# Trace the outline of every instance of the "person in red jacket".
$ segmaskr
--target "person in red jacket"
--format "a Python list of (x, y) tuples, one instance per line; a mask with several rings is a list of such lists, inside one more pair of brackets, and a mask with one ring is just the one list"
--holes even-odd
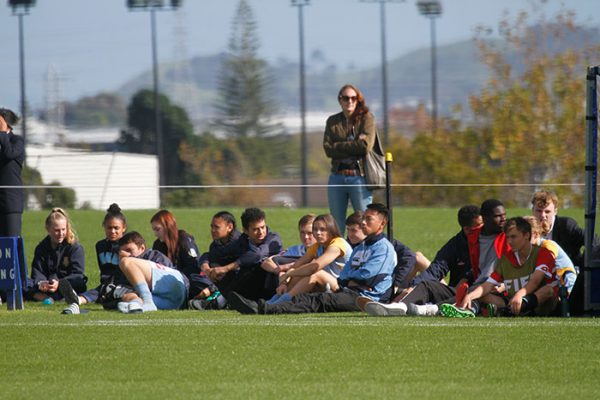
[[(510, 249), (506, 241), (505, 235), (502, 230), (506, 220), (506, 211), (501, 201), (494, 199), (488, 199), (482, 203), (480, 211), (483, 221), (483, 225), (478, 225), (478, 213), (470, 211), (471, 207), (467, 206), (463, 211), (470, 218), (460, 218), (461, 232), (453, 238), (439, 251), (431, 265), (424, 273), (418, 276), (389, 305), (376, 302), (365, 303), (364, 310), (371, 315), (384, 316), (418, 315), (422, 316), (437, 315), (440, 304), (459, 302), (468, 290), (473, 288), (484, 282), (491, 273), (497, 260)], [(450, 271), (450, 280), (449, 285), (439, 280), (446, 276)]]

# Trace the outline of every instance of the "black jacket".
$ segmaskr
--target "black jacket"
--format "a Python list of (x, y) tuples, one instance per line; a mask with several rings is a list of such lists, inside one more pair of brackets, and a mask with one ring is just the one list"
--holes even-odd
[(470, 279), (471, 265), (467, 238), (461, 230), (444, 245), (438, 252), (428, 268), (414, 279), (410, 285), (413, 287), (424, 281), (439, 281), (443, 278), (450, 272), (449, 286), (455, 287), (462, 278)]
[(401, 287), (403, 286), (406, 275), (410, 273), (414, 267), (416, 263), (416, 256), (414, 252), (407, 246), (398, 240), (394, 239), (392, 243), (393, 246), (397, 255), (397, 264), (395, 268), (393, 273), (394, 281), (394, 286)]
[(573, 218), (567, 217), (556, 216), (551, 233), (552, 240), (559, 244), (576, 266), (583, 267), (583, 258), (581, 250), (584, 245), (584, 232)]
[(99, 241), (95, 244), (98, 265), (100, 270), (100, 285), (111, 283), (118, 284), (127, 284), (127, 280), (119, 267), (119, 246), (118, 242), (114, 242), (104, 239)]
[(241, 270), (252, 268), (260, 268), (260, 264), (268, 257), (279, 254), (283, 249), (282, 241), (280, 237), (277, 233), (268, 230), (267, 235), (263, 243), (257, 246), (251, 244), (249, 237), (245, 233), (241, 234), (239, 239), (240, 251), (240, 256), (238, 260)]
[[(25, 157), (24, 141), (22, 137), (10, 133), (0, 132), (0, 186), (22, 186), (21, 172)], [(4, 214), (11, 213), (22, 213), (24, 206), (24, 196), (22, 188), (0, 188), (0, 213)]]
[[(179, 230), (179, 239), (177, 245), (176, 255), (172, 261), (174, 267), (188, 277), (192, 274), (200, 272), (199, 252), (194, 237), (183, 230)], [(163, 242), (157, 239), (153, 244), (152, 248), (166, 255), (168, 255), (167, 245)]]
[(87, 281), (85, 274), (85, 259), (83, 247), (77, 242), (70, 244), (64, 242), (58, 245), (56, 249), (52, 248), (50, 237), (48, 235), (36, 246), (32, 267), (31, 277), (35, 285), (44, 280), (59, 280), (63, 278), (69, 278), (80, 277)]
[(240, 244), (238, 240), (241, 234), (238, 230), (233, 231), (230, 239), (226, 244), (219, 241), (213, 241), (209, 247), (209, 251), (203, 254), (200, 260), (200, 264), (207, 263), (212, 267), (219, 266), (223, 266), (231, 263), (235, 261), (239, 258), (241, 249)]

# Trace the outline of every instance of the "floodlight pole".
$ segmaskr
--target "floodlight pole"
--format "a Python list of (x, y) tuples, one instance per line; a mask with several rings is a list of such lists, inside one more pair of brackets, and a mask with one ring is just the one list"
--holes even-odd
[(160, 113), (159, 88), (157, 45), (156, 22), (156, 14), (155, 7), (150, 8), (151, 24), (152, 61), (153, 69), (153, 82), (155, 117), (155, 123), (156, 139), (157, 153), (159, 168), (159, 197), (160, 205), (164, 206), (164, 191), (163, 187), (165, 184), (165, 172), (163, 142), (162, 123)]
[(26, 146), (27, 140), (27, 123), (26, 100), (25, 70), (24, 43), (24, 38), (23, 19), (24, 13), (18, 13), (19, 39), (19, 51), (20, 73), (20, 107), (21, 111), (22, 131), (23, 140)]
[(298, 8), (299, 42), (299, 50), (300, 66), (299, 75), (300, 97), (301, 131), (301, 165), (302, 187), (302, 207), (308, 207), (308, 192), (307, 153), (306, 113), (305, 67), (304, 48), (304, 32), (303, 7), (309, 5), (309, 0), (292, 0), (292, 5)]
[(22, 136), (26, 149), (27, 139), (27, 111), (26, 88), (25, 63), (24, 44), (24, 25), (23, 16), (29, 14), (29, 9), (35, 5), (35, 0), (31, 0), (29, 1), (8, 1), (9, 5), (12, 9), (13, 15), (17, 15), (18, 19), (19, 53), (20, 94), (20, 104)]
[(156, 152), (158, 160), (159, 186), (159, 197), (160, 205), (164, 206), (164, 187), (166, 183), (165, 166), (162, 125), (162, 121), (160, 111), (159, 74), (159, 68), (157, 52), (157, 34), (156, 11), (167, 10), (174, 10), (181, 6), (181, 0), (177, 1), (171, 0), (170, 6), (165, 6), (163, 1), (153, 0), (144, 0), (136, 1), (128, 0), (127, 5), (130, 10), (148, 10), (150, 14), (152, 56), (153, 78), (154, 105), (155, 119), (156, 145)]
[(431, 90), (432, 112), (432, 133), (436, 133), (437, 129), (437, 70), (436, 41), (435, 19), (441, 16), (442, 12), (442, 7), (439, 0), (418, 0), (417, 5), (418, 9), (421, 14), (430, 19), (431, 52)]
[(387, 63), (387, 51), (385, 7), (386, 3), (396, 2), (395, 3), (403, 2), (406, 0), (361, 0), (361, 2), (371, 2), (369, 3), (377, 2), (380, 6), (380, 26), (381, 48), (381, 64), (382, 86), (382, 103), (383, 125), (383, 143), (387, 146), (389, 142), (389, 128), (388, 105), (388, 86)]

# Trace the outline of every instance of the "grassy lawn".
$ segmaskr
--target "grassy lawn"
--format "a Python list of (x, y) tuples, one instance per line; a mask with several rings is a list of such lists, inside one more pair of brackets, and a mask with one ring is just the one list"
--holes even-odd
[(364, 398), (371, 399), (394, 398), (597, 398), (600, 368), (598, 335), (600, 324), (599, 319), (484, 319), (464, 320), (417, 317), (377, 318), (356, 313), (286, 316), (243, 316), (231, 311), (204, 312), (168, 311), (139, 315), (126, 315), (102, 311), (94, 305), (90, 314), (71, 316), (59, 315), (60, 305), (44, 306), (35, 304), (23, 312), (0, 312), (0, 335), (3, 345), (1, 392), (5, 399), (30, 398), (45, 393), (60, 395), (63, 399), (108, 398), (242, 398), (246, 399), (317, 398)]
[[(304, 399), (309, 398), (353, 399), (422, 398), (569, 398), (588, 399), (597, 398), (600, 388), (597, 377), (600, 372), (600, 320), (592, 318), (553, 319), (549, 318), (487, 319), (460, 320), (434, 317), (374, 318), (359, 313), (307, 315), (247, 316), (230, 311), (167, 311), (138, 315), (127, 315), (102, 310), (98, 305), (88, 305), (89, 314), (67, 316), (59, 314), (64, 304), (46, 305), (27, 302), (25, 311), (9, 312), (0, 308), (0, 340), (2, 344), (0, 391), (2, 399), (22, 399), (43, 396), (67, 399), (112, 398)], [(432, 258), (439, 247), (458, 230), (455, 209), (398, 208), (394, 210), (395, 236), (415, 250), (419, 249)], [(104, 236), (101, 223), (104, 213), (95, 211), (73, 211), (72, 216), (88, 258), (87, 273), (93, 286), (99, 281), (93, 244)], [(217, 209), (178, 210), (174, 210), (180, 226), (195, 235), (202, 252), (207, 248), (210, 238), (208, 230), (210, 219)], [(305, 210), (267, 209), (268, 224), (283, 237), (285, 246), (297, 243), (296, 222)], [(45, 235), (43, 222), (47, 212), (27, 212), (24, 217), (24, 234), (29, 263), (36, 243)], [(153, 239), (148, 223), (153, 211), (128, 211), (129, 228), (143, 233), (150, 243)], [(561, 214), (575, 217), (581, 225), (583, 210), (561, 210)], [(528, 210), (509, 210), (509, 216), (524, 215)], [(238, 219), (242, 210), (232, 210)]]

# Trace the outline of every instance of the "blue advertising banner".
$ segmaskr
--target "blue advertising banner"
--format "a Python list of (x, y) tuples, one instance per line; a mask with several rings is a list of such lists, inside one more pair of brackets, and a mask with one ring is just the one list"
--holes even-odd
[[(7, 297), (7, 309), (11, 310), (24, 309), (22, 287), (22, 277), (27, 275), (23, 273), (25, 266), (21, 267), (22, 259), (24, 255), (21, 238), (16, 237), (0, 237), (0, 289), (6, 293)], [(18, 252), (21, 248), (21, 253)]]

